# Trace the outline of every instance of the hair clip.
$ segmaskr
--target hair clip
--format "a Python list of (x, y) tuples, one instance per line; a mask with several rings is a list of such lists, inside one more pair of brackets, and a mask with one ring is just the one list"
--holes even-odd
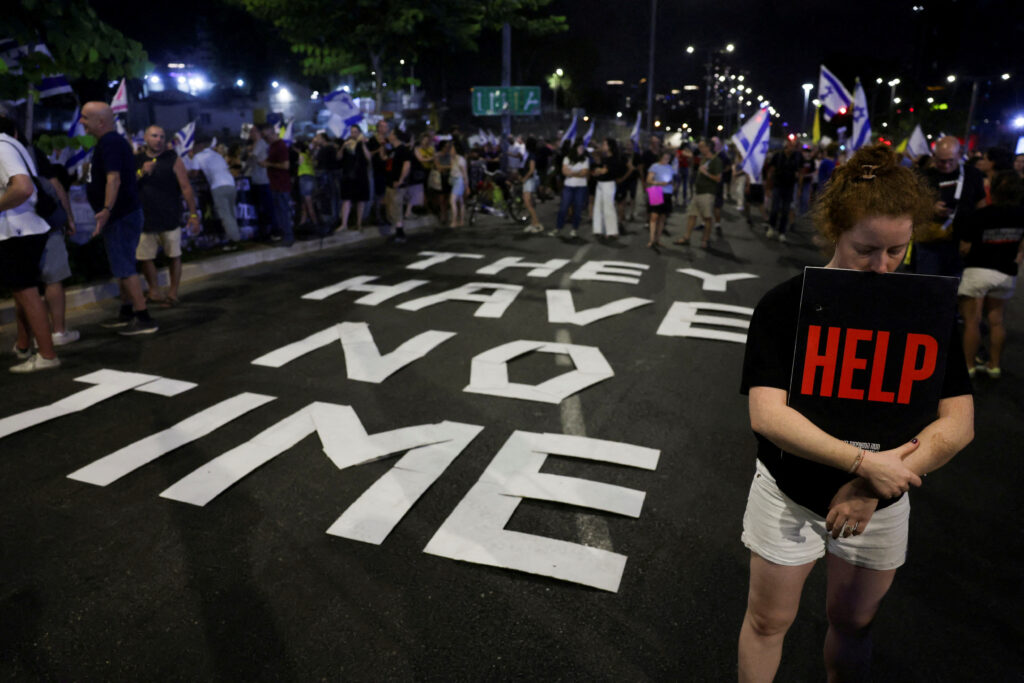
[(876, 178), (874, 171), (881, 167), (878, 165), (873, 165), (863, 164), (862, 167), (863, 174), (860, 177), (860, 179), (865, 180), (871, 180)]

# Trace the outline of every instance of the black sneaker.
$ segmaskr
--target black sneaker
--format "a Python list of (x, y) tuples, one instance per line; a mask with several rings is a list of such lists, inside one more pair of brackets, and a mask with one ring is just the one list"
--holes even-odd
[(124, 336), (134, 336), (155, 333), (158, 329), (157, 323), (151, 319), (145, 321), (136, 317), (123, 329), (118, 332)]
[(109, 329), (125, 328), (129, 326), (135, 318), (131, 315), (125, 316), (119, 315), (118, 317), (105, 320), (99, 323), (101, 327)]

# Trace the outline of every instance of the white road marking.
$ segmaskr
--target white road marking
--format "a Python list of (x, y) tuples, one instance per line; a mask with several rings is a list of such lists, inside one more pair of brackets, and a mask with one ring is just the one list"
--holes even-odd
[[(607, 522), (603, 518), (586, 514), (576, 514), (575, 520), (579, 541), (585, 545), (611, 551), (613, 547)], [(578, 393), (562, 401), (560, 405), (562, 431), (565, 435), (586, 436), (586, 426), (581, 402)], [(569, 330), (563, 328), (556, 331), (555, 339), (559, 343), (572, 344), (572, 339)], [(588, 244), (579, 249), (573, 257), (571, 262), (580, 263), (591, 245)], [(572, 362), (568, 356), (558, 356), (555, 363), (560, 366), (571, 366)], [(570, 286), (570, 273), (561, 278), (560, 287), (567, 290)]]

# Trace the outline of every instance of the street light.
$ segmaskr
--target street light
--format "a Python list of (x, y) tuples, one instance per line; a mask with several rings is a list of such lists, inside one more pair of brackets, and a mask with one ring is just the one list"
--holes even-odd
[(947, 76), (946, 80), (950, 83), (954, 83), (956, 80), (956, 76), (952, 74), (951, 74)]
[(734, 44), (730, 43), (728, 44), (727, 44), (725, 48), (726, 52), (732, 53), (735, 49), (735, 48)]
[(801, 123), (802, 129), (806, 131), (808, 110), (809, 94), (814, 86), (810, 83), (805, 83), (801, 86), (804, 92), (803, 109), (803, 115)]
[(692, 46), (687, 46), (686, 50), (687, 54), (693, 54), (695, 50), (695, 48), (691, 45)]
[(556, 68), (555, 73), (560, 79), (564, 74), (564, 72), (562, 68)]
[(1011, 78), (1011, 74), (1007, 73), (1003, 73), (1000, 78), (1005, 81), (1009, 80)]

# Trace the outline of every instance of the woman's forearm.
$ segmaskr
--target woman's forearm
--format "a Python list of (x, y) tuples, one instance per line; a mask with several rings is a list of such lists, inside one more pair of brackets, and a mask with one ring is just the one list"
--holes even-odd
[(974, 413), (972, 396), (965, 395), (939, 400), (939, 418), (931, 423), (916, 436), (921, 444), (918, 450), (906, 457), (904, 461), (908, 468), (921, 475), (934, 471), (947, 463), (974, 439)]
[(782, 449), (800, 457), (845, 471), (853, 467), (861, 449), (826, 433), (799, 412), (778, 400), (777, 392), (785, 396), (785, 390), (765, 387), (753, 387), (750, 391), (750, 416), (752, 429)]

